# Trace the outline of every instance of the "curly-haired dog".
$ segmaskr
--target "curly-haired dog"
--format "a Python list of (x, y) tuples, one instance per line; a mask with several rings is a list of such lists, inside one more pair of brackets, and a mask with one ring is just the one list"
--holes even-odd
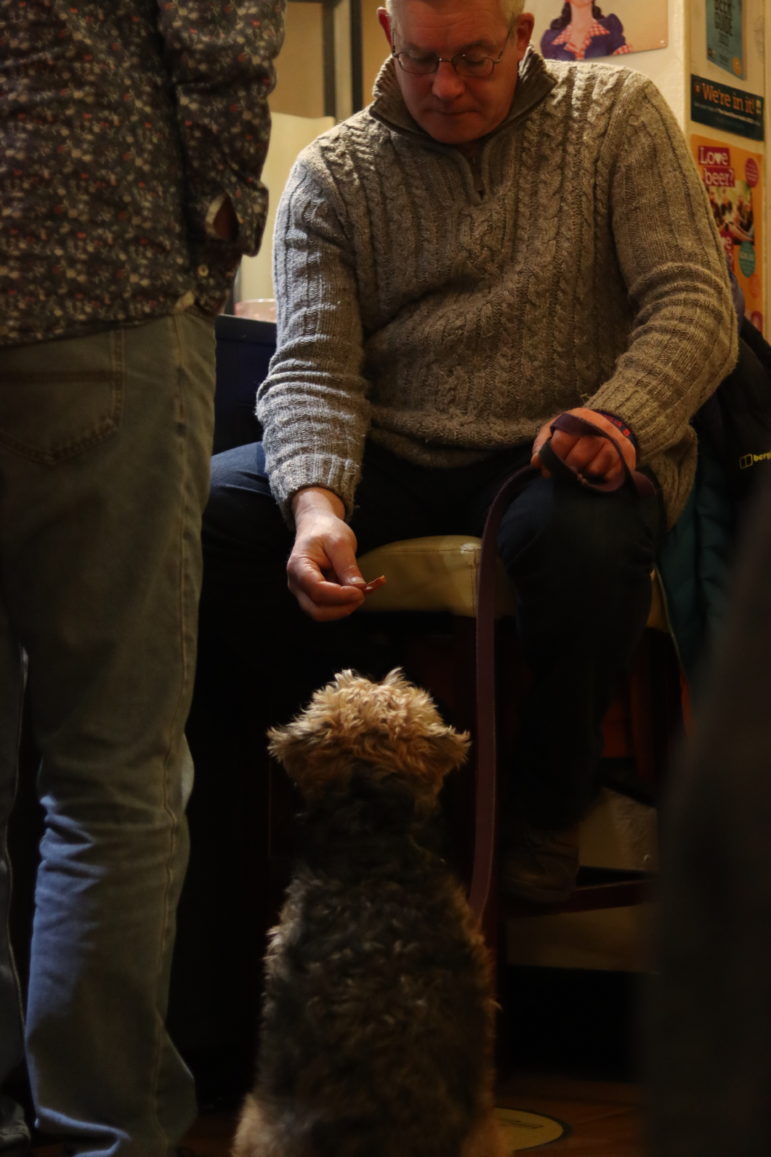
[(345, 671), (314, 695), (307, 709), (286, 727), (270, 732), (271, 750), (301, 790), (307, 807), (301, 819), (300, 856), (277, 927), (271, 933), (256, 1088), (244, 1106), (235, 1141), (235, 1157), (505, 1157), (492, 1109), (492, 1036), (494, 1011), (487, 949), (460, 887), (426, 836), (444, 775), (466, 759), (469, 739), (444, 724), (429, 696), (393, 671), (379, 684)]

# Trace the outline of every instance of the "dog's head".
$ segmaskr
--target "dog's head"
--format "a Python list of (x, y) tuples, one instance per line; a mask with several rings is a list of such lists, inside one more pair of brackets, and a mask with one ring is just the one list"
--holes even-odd
[(353, 764), (371, 767), (374, 776), (395, 776), (405, 781), (418, 799), (429, 806), (435, 801), (445, 774), (462, 764), (468, 755), (469, 737), (445, 724), (428, 693), (406, 681), (399, 669), (391, 671), (382, 682), (375, 683), (348, 670), (339, 673), (333, 681), (316, 692), (305, 710), (288, 725), (269, 731), (269, 748), (308, 799), (321, 794), (330, 787), (345, 787)]

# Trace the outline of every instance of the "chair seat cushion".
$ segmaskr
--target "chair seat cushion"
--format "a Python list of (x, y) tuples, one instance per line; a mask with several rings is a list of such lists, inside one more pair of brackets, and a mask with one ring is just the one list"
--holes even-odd
[[(368, 552), (359, 559), (360, 569), (368, 581), (383, 574), (387, 583), (367, 596), (361, 611), (377, 613), (400, 612), (432, 612), (474, 617), (477, 597), (477, 579), (482, 540), (473, 536), (453, 535), (439, 535), (396, 541), (382, 545)], [(647, 624), (649, 628), (667, 631), (666, 617), (661, 589), (657, 574), (652, 572), (652, 601)], [(499, 617), (514, 614), (515, 597), (501, 563), (497, 588), (496, 612)]]
[[(386, 584), (368, 596), (362, 609), (373, 612), (415, 611), (420, 612), (442, 612), (469, 617), (476, 615), (477, 579), (482, 540), (473, 536), (447, 535), (402, 540), (386, 544), (367, 553), (359, 559), (360, 570), (368, 580), (384, 573)], [(514, 598), (501, 563), (498, 615), (513, 614)]]

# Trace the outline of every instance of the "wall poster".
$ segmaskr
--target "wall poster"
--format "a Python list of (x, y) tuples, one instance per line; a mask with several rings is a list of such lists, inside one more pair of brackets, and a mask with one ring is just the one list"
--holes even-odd
[(610, 0), (602, 6), (583, 0), (563, 4), (556, 0), (528, 0), (524, 10), (536, 16), (532, 45), (547, 58), (572, 61), (605, 57), (621, 57), (625, 54), (666, 47), (668, 38), (668, 0), (648, 0), (644, 4), (637, 0)]
[(764, 304), (763, 263), (763, 221), (764, 205), (763, 182), (763, 155), (732, 145), (693, 134), (691, 138), (693, 154), (707, 190), (714, 217), (729, 261), (745, 298), (745, 314), (761, 332), (766, 332)]
[(708, 61), (742, 79), (746, 76), (744, 48), (742, 0), (706, 0), (707, 50)]
[(691, 120), (731, 133), (759, 141), (764, 139), (764, 100), (763, 96), (714, 82), (692, 73), (691, 78)]

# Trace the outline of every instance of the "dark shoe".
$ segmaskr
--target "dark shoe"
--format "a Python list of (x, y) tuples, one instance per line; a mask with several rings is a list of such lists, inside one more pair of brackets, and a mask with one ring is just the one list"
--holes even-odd
[(566, 901), (575, 889), (579, 863), (579, 827), (563, 831), (553, 831), (534, 828), (524, 824), (518, 826), (512, 834), (511, 842), (502, 855), (500, 887), (504, 895), (536, 904), (556, 904)]
[(4, 1094), (0, 1093), (0, 1157), (23, 1157), (31, 1151), (30, 1133), (21, 1106), (14, 1100)]

